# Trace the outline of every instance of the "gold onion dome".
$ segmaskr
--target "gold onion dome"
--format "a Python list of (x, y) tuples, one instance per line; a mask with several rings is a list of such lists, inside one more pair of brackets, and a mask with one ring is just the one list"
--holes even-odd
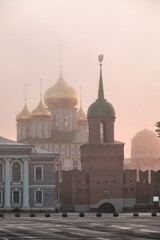
[(44, 101), (47, 107), (50, 108), (56, 107), (60, 107), (64, 108), (69, 107), (73, 108), (74, 107), (78, 104), (78, 96), (75, 90), (65, 82), (62, 76), (62, 74), (60, 74), (60, 76), (57, 82), (45, 92), (44, 97)]
[(78, 122), (80, 124), (85, 124), (86, 125), (88, 123), (87, 118), (87, 116), (83, 110), (81, 104), (77, 114)]
[(16, 119), (17, 123), (27, 123), (31, 122), (31, 112), (29, 111), (27, 107), (26, 103), (25, 101), (25, 105), (22, 111), (17, 115)]
[(51, 118), (51, 113), (47, 110), (42, 101), (42, 99), (40, 99), (40, 101), (38, 105), (32, 112), (32, 119), (35, 120), (50, 120)]

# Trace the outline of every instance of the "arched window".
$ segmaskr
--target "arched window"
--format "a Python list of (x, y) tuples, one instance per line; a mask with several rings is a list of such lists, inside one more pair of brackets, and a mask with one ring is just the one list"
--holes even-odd
[(16, 162), (14, 162), (12, 166), (12, 181), (21, 181), (21, 167), (20, 163)]
[(3, 166), (1, 162), (0, 163), (0, 181), (3, 181)]
[(101, 121), (100, 124), (100, 143), (105, 143), (106, 142), (105, 135), (105, 126), (104, 122)]

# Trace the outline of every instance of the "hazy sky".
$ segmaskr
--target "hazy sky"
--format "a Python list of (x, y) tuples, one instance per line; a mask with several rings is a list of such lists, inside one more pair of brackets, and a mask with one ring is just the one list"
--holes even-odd
[(74, 88), (79, 92), (79, 87), (82, 86), (82, 101), (84, 110), (87, 111), (88, 107), (97, 98), (97, 83), (99, 76), (98, 54), (104, 54), (103, 67), (103, 75), (105, 98), (112, 103), (116, 111), (115, 134), (116, 140), (125, 142), (125, 155), (127, 158), (130, 154), (130, 142), (132, 137), (147, 124), (148, 129), (155, 130), (155, 121), (160, 120), (160, 0), (0, 0), (0, 103), (1, 120), (0, 129), (0, 135), (11, 139), (16, 140), (16, 115), (21, 111), (24, 106), (24, 87), (26, 81), (27, 87), (27, 104), (30, 112), (39, 104), (39, 79), (43, 78), (43, 93), (56, 82), (59, 76), (59, 67), (60, 63), (59, 44), (63, 43), (63, 75), (65, 80)]

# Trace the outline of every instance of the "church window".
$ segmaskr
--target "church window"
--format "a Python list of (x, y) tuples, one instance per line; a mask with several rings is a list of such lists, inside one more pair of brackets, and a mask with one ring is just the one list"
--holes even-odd
[(78, 169), (78, 161), (73, 161), (73, 169)]
[(106, 180), (105, 183), (108, 183)]
[(68, 118), (65, 114), (64, 119), (64, 127), (67, 127), (68, 125)]
[(74, 145), (74, 153), (78, 152), (77, 151), (77, 147), (78, 146)]
[(40, 182), (38, 181), (43, 181), (43, 166), (35, 166), (34, 169), (34, 181)]
[(20, 131), (20, 137), (22, 140), (23, 136), (23, 128), (21, 126)]
[(43, 203), (43, 190), (35, 190), (35, 203), (39, 204)]
[(58, 124), (57, 116), (55, 114), (53, 117), (53, 127), (56, 128), (57, 128)]
[(114, 183), (116, 183), (115, 179), (113, 182)]
[(42, 137), (45, 137), (45, 133), (44, 126), (42, 123), (41, 127), (42, 131)]
[(62, 170), (62, 161), (60, 160), (58, 160), (56, 165), (56, 169), (59, 171)]
[(99, 184), (99, 181), (97, 181), (97, 184)]
[(26, 138), (30, 137), (29, 136), (29, 127), (27, 127), (26, 130)]
[(13, 190), (12, 195), (12, 202), (16, 204), (20, 203), (20, 190)]
[(14, 162), (12, 166), (12, 181), (21, 181), (21, 166), (19, 162)]
[(0, 181), (3, 181), (3, 166), (1, 162), (0, 163)]

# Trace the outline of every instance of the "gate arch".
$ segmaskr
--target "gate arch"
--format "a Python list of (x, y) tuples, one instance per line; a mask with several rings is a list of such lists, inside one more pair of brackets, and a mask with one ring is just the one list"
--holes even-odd
[(98, 209), (99, 212), (106, 213), (114, 213), (115, 212), (115, 208), (113, 204), (109, 203), (104, 203), (100, 205)]

